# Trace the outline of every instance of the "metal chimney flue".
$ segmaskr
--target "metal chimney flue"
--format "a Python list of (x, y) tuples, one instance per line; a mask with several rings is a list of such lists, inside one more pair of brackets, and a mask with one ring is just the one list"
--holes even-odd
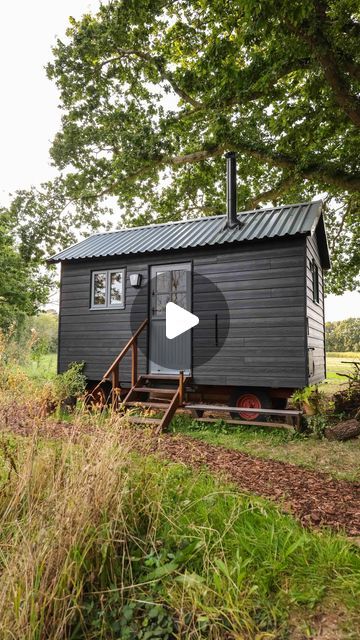
[(237, 193), (236, 180), (237, 176), (236, 167), (236, 156), (235, 152), (229, 152), (225, 154), (226, 160), (226, 168), (227, 178), (226, 183), (227, 205), (227, 222), (226, 224), (227, 228), (233, 229), (240, 226), (240, 223), (237, 217)]

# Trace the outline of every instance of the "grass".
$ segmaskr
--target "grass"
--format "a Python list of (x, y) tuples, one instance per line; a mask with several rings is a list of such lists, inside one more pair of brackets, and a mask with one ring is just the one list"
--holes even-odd
[(327, 374), (326, 381), (319, 386), (327, 395), (331, 395), (347, 384), (347, 379), (339, 374), (342, 373), (347, 373), (351, 372), (353, 368), (351, 364), (344, 363), (343, 360), (360, 360), (360, 352), (328, 352), (326, 356)]
[(1, 444), (0, 541), (0, 637), (17, 640), (66, 639), (137, 639), (171, 638), (286, 639), (292, 632), (293, 619), (299, 621), (305, 637), (310, 637), (315, 612), (344, 612), (342, 638), (358, 638), (360, 631), (358, 600), (360, 596), (360, 550), (341, 536), (307, 531), (264, 500), (241, 495), (230, 486), (216, 481), (204, 472), (195, 474), (182, 466), (163, 463), (147, 455), (133, 455), (120, 427), (112, 427), (74, 445), (71, 441), (51, 443), (36, 436), (31, 440), (4, 436)]
[[(139, 444), (139, 431), (124, 432), (122, 419), (74, 414), (71, 419), (84, 434), (87, 419), (95, 428), (75, 442), (69, 440), (49, 441), (37, 435), (38, 418), (34, 419), (32, 439), (4, 434), (0, 437), (0, 637), (6, 640), (92, 640), (219, 639), (238, 640), (294, 640), (301, 637), (316, 637), (319, 615), (336, 617), (336, 637), (347, 640), (360, 638), (360, 548), (338, 535), (308, 531), (267, 501), (239, 493), (234, 487), (220, 482), (205, 472), (193, 472), (183, 466), (158, 461), (146, 447), (146, 431), (141, 431), (142, 455), (133, 453), (133, 445)], [(250, 427), (228, 427), (222, 423), (206, 428), (179, 414), (174, 421), (173, 429), (255, 455), (293, 462), (353, 480), (359, 478), (360, 442), (338, 443), (306, 439), (288, 432)], [(38, 384), (53, 376), (54, 359), (47, 357), (27, 371), (31, 378), (26, 401), (30, 403), (45, 385)], [(26, 409), (18, 370), (0, 400), (4, 405), (4, 420), (17, 409), (8, 400), (25, 410), (19, 421), (25, 420)]]
[(27, 363), (22, 367), (25, 373), (32, 379), (40, 381), (45, 380), (51, 379), (56, 375), (57, 359), (57, 354), (53, 353), (49, 353), (40, 356), (37, 360), (33, 359), (29, 359)]

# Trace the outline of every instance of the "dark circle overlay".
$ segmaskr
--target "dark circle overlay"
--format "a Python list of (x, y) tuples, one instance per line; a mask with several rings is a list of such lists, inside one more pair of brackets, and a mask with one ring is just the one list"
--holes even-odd
[[(223, 347), (229, 332), (230, 318), (229, 309), (224, 295), (213, 281), (193, 270), (189, 276), (191, 280), (191, 290), (192, 304), (186, 309), (199, 317), (199, 324), (192, 329), (192, 364), (199, 367), (212, 359)], [(149, 324), (138, 341), (138, 347), (147, 360), (151, 351), (154, 352), (146, 339), (146, 331), (150, 342), (153, 335), (151, 328), (153, 313), (152, 308), (154, 303), (152, 293), (155, 283), (144, 278), (139, 289), (132, 289), (132, 301), (128, 300), (131, 304), (131, 314), (130, 318), (132, 334), (136, 332), (144, 318), (149, 317)], [(183, 343), (183, 334), (168, 342), (175, 343), (181, 350)], [(165, 362), (157, 361), (162, 359), (162, 355), (157, 355), (156, 364), (165, 367)], [(165, 313), (162, 321), (165, 323)], [(165, 336), (163, 340), (169, 340)]]

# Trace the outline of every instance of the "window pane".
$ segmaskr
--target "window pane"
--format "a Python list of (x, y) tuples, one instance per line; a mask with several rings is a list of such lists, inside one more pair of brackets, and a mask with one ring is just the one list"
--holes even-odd
[(119, 304), (123, 304), (123, 272), (121, 271), (119, 272), (114, 272), (110, 274), (110, 305)]
[(172, 295), (172, 302), (176, 304), (185, 309), (186, 309), (187, 300), (186, 299), (186, 293), (180, 293), (174, 292)]
[(170, 300), (170, 295), (168, 294), (159, 294), (155, 296), (155, 307), (153, 310), (154, 315), (161, 315), (165, 314), (166, 309), (166, 305)]
[(313, 301), (317, 303), (319, 303), (319, 298), (320, 300), (319, 293), (319, 272), (317, 264), (313, 260), (312, 269), (312, 274), (313, 294)]
[(176, 291), (180, 291), (185, 292), (186, 290), (186, 278), (187, 272), (184, 270), (175, 270), (173, 271), (172, 272), (172, 290), (176, 292)]
[(169, 291), (170, 289), (171, 276), (171, 272), (170, 271), (166, 271), (164, 272), (157, 272), (156, 277), (156, 288), (158, 293), (165, 293)]
[(106, 305), (106, 272), (103, 273), (98, 273), (94, 274), (94, 284), (93, 305)]

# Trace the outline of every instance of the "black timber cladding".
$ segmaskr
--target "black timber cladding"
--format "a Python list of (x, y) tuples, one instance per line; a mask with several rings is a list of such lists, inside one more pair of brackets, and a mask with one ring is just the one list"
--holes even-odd
[[(308, 384), (314, 384), (323, 380), (326, 376), (325, 330), (324, 305), (324, 281), (319, 248), (318, 234), (317, 233), (307, 238), (306, 247), (306, 307), (307, 329), (308, 371)], [(314, 262), (317, 265), (319, 278), (319, 302), (313, 301), (313, 285), (312, 270)]]
[[(131, 335), (130, 312), (136, 296), (136, 313), (139, 326), (148, 313), (148, 288), (149, 266), (153, 264), (167, 264), (193, 261), (193, 313), (205, 305), (213, 313), (208, 293), (197, 288), (197, 277), (204, 275), (214, 281), (226, 298), (230, 311), (230, 333), (224, 346), (213, 359), (201, 366), (196, 365), (201, 350), (209, 348), (199, 339), (193, 346), (193, 373), (195, 383), (279, 387), (301, 387), (307, 383), (306, 343), (307, 339), (304, 320), (306, 305), (304, 282), (306, 266), (305, 235), (247, 243), (237, 243), (220, 246), (211, 246), (149, 254), (128, 255), (84, 260), (65, 261), (62, 265), (59, 370), (63, 372), (72, 361), (86, 361), (85, 373), (90, 380), (99, 380)], [(100, 268), (109, 269), (126, 268), (126, 308), (122, 310), (90, 310), (89, 304), (91, 272)], [(129, 285), (129, 273), (142, 273), (143, 281), (140, 294)], [(130, 357), (120, 366), (120, 380), (127, 383), (130, 379)], [(139, 349), (139, 373), (146, 371), (147, 364), (143, 351)], [(146, 334), (141, 339), (146, 354)]]

